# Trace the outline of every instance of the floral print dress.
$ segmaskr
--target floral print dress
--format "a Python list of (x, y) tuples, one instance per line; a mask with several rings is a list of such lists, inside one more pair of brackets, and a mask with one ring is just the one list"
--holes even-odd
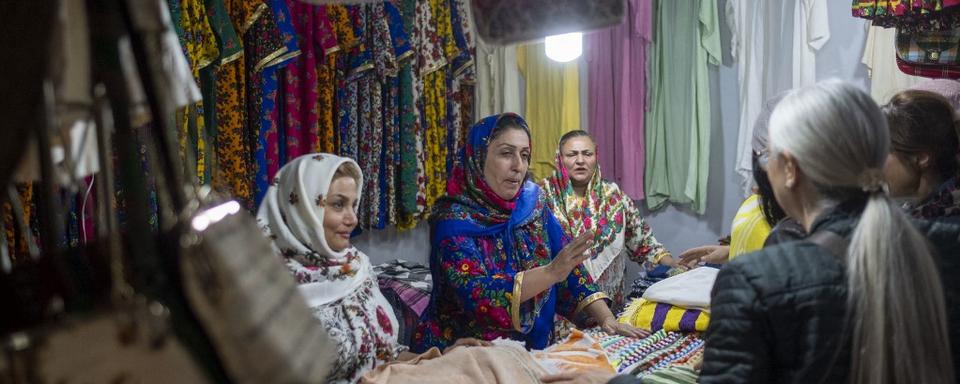
[(913, 217), (931, 219), (935, 218), (954, 217), (960, 216), (960, 176), (956, 176), (946, 181), (929, 197), (924, 201), (914, 206), (905, 206)]
[(607, 294), (600, 292), (582, 265), (578, 266), (563, 281), (521, 303), (523, 274), (528, 270), (549, 264), (569, 240), (546, 205), (546, 199), (537, 185), (527, 180), (514, 199), (507, 201), (496, 195), (484, 181), (482, 167), (490, 135), (502, 115), (493, 115), (482, 120), (474, 126), (449, 183), (446, 196), (439, 201), (431, 217), (431, 245), (430, 266), (434, 284), (430, 302), (414, 335), (414, 350), (423, 351), (431, 347), (446, 347), (458, 338), (469, 337), (491, 340), (501, 337), (524, 341), (529, 348), (543, 349), (549, 344), (556, 314), (577, 321), (583, 309), (593, 302), (607, 298)]
[[(252, 156), (253, 148), (250, 144), (250, 137), (246, 106), (247, 100), (246, 64), (247, 57), (243, 53), (241, 44), (241, 53), (233, 60), (226, 61), (219, 66), (216, 73), (217, 103), (216, 113), (218, 125), (216, 144), (216, 151), (220, 172), (214, 174), (213, 182), (215, 187), (237, 198), (250, 210), (254, 210), (253, 188), (252, 179), (254, 175), (250, 170), (254, 164)], [(267, 5), (260, 0), (225, 0), (224, 5), (235, 30), (242, 36), (250, 26), (263, 12)]]
[[(393, 361), (404, 348), (397, 343), (397, 334), (399, 324), (389, 303), (379, 290), (376, 276), (369, 261), (365, 261), (368, 277), (354, 290), (344, 297), (332, 303), (311, 307), (314, 315), (321, 322), (336, 345), (336, 355), (339, 356), (326, 380), (330, 383), (357, 383), (362, 375), (376, 367)], [(357, 251), (356, 257), (367, 257)]]
[(656, 240), (649, 225), (644, 221), (633, 201), (615, 183), (603, 180), (598, 165), (586, 190), (586, 196), (581, 197), (576, 194), (558, 152), (556, 161), (557, 170), (553, 176), (544, 180), (542, 185), (548, 198), (548, 205), (568, 236), (575, 237), (589, 230), (596, 233), (591, 259), (584, 263), (594, 280), (613, 300), (613, 309), (623, 308), (624, 303), (624, 273), (627, 260), (638, 263), (646, 270), (654, 268), (661, 259), (669, 254), (665, 247)]

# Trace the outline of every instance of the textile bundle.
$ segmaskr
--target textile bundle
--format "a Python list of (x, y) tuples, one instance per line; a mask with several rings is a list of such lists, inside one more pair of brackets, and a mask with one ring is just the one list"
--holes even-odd
[(590, 336), (597, 340), (618, 372), (643, 376), (670, 367), (684, 366), (692, 368), (698, 366), (702, 360), (704, 341), (694, 334), (685, 334), (660, 330), (643, 339), (638, 339), (617, 335), (611, 335), (598, 331), (589, 333)]
[(629, 324), (639, 328), (655, 331), (659, 330), (689, 332), (704, 332), (709, 324), (709, 312), (701, 309), (690, 309), (665, 303), (660, 303), (640, 298), (635, 300), (630, 304), (619, 318), (618, 322)]

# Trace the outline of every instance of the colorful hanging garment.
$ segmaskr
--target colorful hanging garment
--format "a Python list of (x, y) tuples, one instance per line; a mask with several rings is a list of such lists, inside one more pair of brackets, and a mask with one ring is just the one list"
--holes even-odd
[(359, 212), (360, 228), (372, 228), (376, 226), (376, 219), (379, 215), (381, 190), (379, 186), (383, 148), (383, 134), (382, 87), (376, 72), (371, 70), (376, 67), (377, 57), (382, 55), (389, 40), (382, 40), (372, 16), (372, 5), (349, 6), (350, 13), (357, 36), (363, 43), (364, 50), (355, 60), (356, 69), (354, 73), (359, 90), (359, 125), (358, 140), (359, 150), (357, 158), (365, 177), (365, 187)]
[[(214, 186), (230, 194), (241, 201), (248, 210), (255, 210), (252, 183), (255, 174), (252, 170), (255, 164), (252, 158), (254, 150), (249, 139), (251, 135), (247, 117), (247, 91), (246, 70), (247, 58), (242, 50), (240, 55), (234, 60), (223, 63), (217, 68), (216, 78), (217, 92), (216, 100), (217, 104), (216, 115), (218, 124), (216, 149), (219, 167), (219, 172), (214, 175)], [(261, 0), (225, 0), (225, 8), (234, 27), (241, 37), (267, 7)]]
[(652, 28), (652, 0), (629, 0), (628, 4), (627, 17), (620, 25), (585, 35), (585, 54), (588, 67), (588, 130), (596, 140), (599, 150), (599, 163), (605, 171), (605, 176), (616, 183), (631, 199), (640, 200), (644, 199), (645, 136), (644, 116), (647, 108), (646, 82), (647, 78), (646, 67), (649, 44), (653, 41)]
[(357, 38), (351, 17), (347, 7), (339, 5), (327, 5), (327, 13), (330, 21), (336, 33), (341, 49), (334, 57), (337, 61), (333, 64), (336, 69), (335, 80), (337, 84), (335, 102), (337, 114), (336, 118), (337, 130), (338, 153), (342, 156), (356, 158), (357, 152), (357, 127), (356, 123), (357, 115), (357, 84), (350, 77), (353, 67), (350, 66), (353, 57), (358, 56), (363, 49), (361, 41)]
[(254, 185), (254, 204), (258, 205), (269, 186), (271, 177), (282, 166), (279, 145), (280, 130), (278, 126), (279, 114), (277, 110), (278, 94), (277, 70), (286, 62), (299, 53), (294, 28), (290, 22), (289, 13), (284, 0), (268, 0), (262, 16), (257, 18), (245, 34), (245, 50), (248, 72), (248, 117), (256, 171)]
[[(464, 81), (471, 62), (470, 49), (467, 45), (464, 27), (470, 28), (459, 16), (465, 12), (465, 4), (454, 0), (447, 0), (444, 5), (447, 9), (442, 20), (449, 18), (450, 22), (449, 33), (443, 38), (445, 42), (445, 52), (449, 65), (446, 66), (447, 129), (447, 153), (455, 154), (459, 144), (462, 143), (462, 133), (460, 129), (462, 125), (462, 99), (461, 95)], [(458, 157), (454, 155), (448, 155), (446, 163), (447, 172), (452, 172)], [(457, 10), (458, 3), (462, 9)]]
[[(398, 228), (402, 230), (414, 228), (426, 204), (425, 186), (426, 180), (423, 159), (422, 122), (419, 106), (419, 96), (421, 92), (421, 86), (418, 80), (419, 69), (422, 58), (416, 54), (416, 60), (408, 61), (401, 65), (400, 74), (401, 146), (399, 191), (399, 209)], [(410, 38), (411, 52), (422, 52), (420, 44), (423, 28), (416, 23), (418, 13), (417, 0), (400, 0), (403, 30)]]
[(264, 93), (263, 109), (261, 113), (261, 132), (266, 133), (267, 167), (267, 179), (271, 181), (278, 170), (286, 163), (288, 147), (287, 132), (285, 128), (287, 124), (286, 105), (282, 96), (288, 73), (287, 67), (303, 53), (299, 49), (296, 31), (289, 9), (285, 0), (268, 0), (268, 6), (272, 12), (284, 46), (282, 54), (268, 61), (263, 69), (265, 88), (271, 90)]
[(530, 168), (536, 180), (543, 180), (555, 171), (554, 159), (556, 144), (564, 133), (580, 128), (579, 95), (579, 78), (578, 65), (575, 61), (568, 63), (559, 63), (547, 58), (543, 43), (522, 46), (517, 49), (517, 64), (526, 81), (525, 116), (530, 124), (531, 132), (535, 138), (532, 150)]
[(646, 147), (645, 193), (648, 207), (653, 210), (662, 208), (668, 201), (678, 204), (689, 204), (694, 212), (703, 214), (706, 206), (709, 163), (711, 108), (708, 67), (720, 63), (719, 25), (716, 0), (678, 1), (658, 1), (655, 7), (656, 40), (651, 47), (649, 99), (652, 103), (646, 118)]
[(960, 26), (960, 1), (956, 0), (852, 0), (852, 15), (856, 17), (873, 20), (873, 25), (888, 28), (895, 27), (906, 33), (946, 30)]
[[(204, 5), (218, 45), (219, 56), (211, 65), (199, 70), (201, 90), (203, 94), (204, 129), (198, 133), (204, 143), (205, 172), (203, 174), (203, 183), (208, 184), (222, 180), (222, 168), (218, 154), (218, 133), (221, 129), (230, 130), (229, 126), (221, 127), (218, 119), (219, 111), (218, 83), (217, 76), (222, 66), (236, 60), (242, 56), (243, 48), (226, 7), (224, 0), (204, 0)], [(223, 185), (218, 184), (214, 186), (222, 189)]]
[(334, 28), (327, 13), (327, 5), (313, 7), (315, 28), (315, 43), (322, 51), (322, 57), (317, 68), (317, 84), (318, 104), (317, 108), (319, 119), (318, 124), (319, 138), (317, 152), (332, 153), (337, 153), (337, 127), (335, 123), (336, 96), (336, 54), (341, 51)]
[(285, 68), (283, 88), (285, 144), (286, 151), (284, 162), (289, 161), (304, 154), (312, 153), (320, 147), (320, 140), (318, 108), (319, 102), (317, 70), (318, 60), (322, 55), (318, 50), (316, 33), (323, 28), (316, 27), (321, 23), (315, 19), (316, 14), (314, 10), (317, 6), (293, 0), (285, 0), (292, 16), (292, 23), (295, 29), (300, 47), (301, 54), (292, 60)]
[[(30, 261), (29, 254), (28, 237), (21, 229), (21, 224), (25, 225), (28, 229), (36, 227), (32, 224), (35, 201), (33, 183), (27, 184), (20, 184), (15, 187), (19, 196), (20, 209), (23, 215), (22, 219), (24, 223), (17, 223), (17, 218), (14, 213), (14, 208), (9, 201), (4, 201), (0, 207), (2, 214), (6, 243), (10, 257), (10, 261), (12, 266), (16, 265), (23, 261)], [(30, 234), (35, 239), (38, 234)]]
[[(206, 8), (202, 0), (176, 0), (168, 2), (172, 19), (183, 49), (192, 70), (195, 81), (200, 84), (200, 70), (210, 65), (220, 56), (219, 49), (214, 32), (209, 21)], [(180, 111), (179, 127), (180, 139), (180, 147), (183, 157), (188, 149), (195, 162), (187, 166), (187, 170), (194, 171), (198, 182), (203, 182), (209, 180), (206, 164), (207, 144), (204, 120), (204, 107), (202, 101)]]
[(446, 93), (446, 72), (441, 70), (447, 63), (443, 34), (446, 30), (439, 21), (444, 15), (438, 0), (421, 1), (417, 2), (416, 26), (418, 35), (420, 78), (422, 79), (420, 104), (422, 112), (421, 118), (423, 122), (424, 169), (426, 173), (426, 207), (432, 207), (435, 201), (444, 194), (447, 174), (447, 164)]
[(397, 221), (397, 190), (398, 186), (397, 177), (400, 159), (401, 138), (400, 131), (400, 91), (399, 68), (400, 62), (413, 54), (403, 28), (399, 9), (391, 2), (372, 4), (374, 28), (376, 36), (374, 50), (376, 75), (382, 80), (383, 108), (383, 152), (380, 158), (380, 177), (378, 181), (381, 192), (378, 214), (375, 218), (373, 227), (381, 229), (388, 225), (395, 225)]
[(403, 23), (403, 18), (398, 5), (399, 1), (384, 2), (384, 12), (387, 19), (387, 25), (389, 30), (394, 62), (387, 69), (393, 73), (388, 75), (384, 91), (386, 111), (384, 140), (386, 141), (387, 150), (384, 156), (384, 167), (387, 177), (383, 180), (387, 194), (386, 208), (388, 212), (386, 220), (391, 225), (398, 225), (402, 214), (401, 201), (403, 158), (403, 133), (402, 118), (406, 106), (403, 101), (411, 102), (403, 96), (404, 90), (400, 72), (404, 71), (406, 75), (411, 75), (411, 69), (410, 62), (414, 55), (408, 34)]

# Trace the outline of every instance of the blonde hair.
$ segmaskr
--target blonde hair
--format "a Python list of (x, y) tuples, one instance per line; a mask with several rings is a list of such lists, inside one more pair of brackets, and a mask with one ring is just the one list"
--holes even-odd
[(945, 383), (955, 381), (951, 357), (943, 290), (937, 268), (926, 238), (915, 229), (904, 212), (894, 205), (883, 190), (879, 175), (888, 153), (890, 138), (886, 119), (878, 106), (867, 94), (850, 84), (838, 81), (827, 81), (793, 91), (776, 108), (771, 118), (770, 144), (773, 153), (790, 152), (795, 158), (798, 166), (817, 188), (825, 200), (834, 202), (866, 193), (869, 197), (851, 238), (846, 256), (848, 325), (852, 327), (850, 383)]
[(331, 181), (335, 180), (342, 177), (349, 177), (353, 178), (355, 182), (360, 183), (361, 175), (361, 170), (353, 163), (349, 162), (345, 162), (339, 166), (335, 172)]

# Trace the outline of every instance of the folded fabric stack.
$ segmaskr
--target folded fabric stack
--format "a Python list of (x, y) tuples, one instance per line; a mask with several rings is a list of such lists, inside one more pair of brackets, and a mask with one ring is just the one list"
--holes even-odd
[(461, 384), (534, 384), (541, 383), (540, 378), (549, 373), (540, 366), (522, 345), (516, 342), (505, 342), (486, 347), (466, 347), (456, 348), (443, 355), (438, 348), (433, 348), (410, 360), (405, 361), (399, 360), (389, 364), (379, 366), (364, 375), (360, 382), (370, 384), (445, 384), (454, 382)]
[(373, 267), (378, 277), (379, 289), (391, 305), (400, 324), (398, 332), (399, 343), (410, 346), (412, 339), (413, 333), (421, 315), (429, 303), (430, 293), (432, 286), (432, 277), (428, 268), (421, 264), (399, 259)]
[(678, 275), (670, 277), (655, 283), (646, 288), (641, 298), (634, 299), (619, 317), (619, 322), (630, 324), (636, 327), (654, 331), (660, 330), (690, 332), (704, 332), (709, 324), (710, 293), (719, 270), (711, 267), (700, 267)]
[(680, 366), (695, 367), (702, 358), (704, 341), (694, 334), (685, 334), (660, 330), (643, 339), (638, 339), (617, 335), (611, 335), (595, 330), (589, 335), (597, 341), (618, 373), (627, 373), (639, 376), (646, 375), (667, 367)]
[(684, 366), (673, 366), (661, 369), (641, 377), (641, 383), (646, 384), (693, 384), (698, 382), (699, 376), (699, 372), (692, 368)]
[(574, 328), (570, 335), (562, 342), (551, 346), (541, 351), (531, 351), (533, 358), (546, 370), (553, 373), (568, 372), (606, 371), (611, 373), (615, 372), (612, 364), (599, 342), (594, 338)]
[(635, 327), (655, 331), (662, 330), (676, 332), (704, 332), (709, 324), (709, 312), (701, 309), (689, 309), (665, 303), (659, 303), (640, 298), (633, 301), (625, 310), (618, 319), (619, 322), (629, 324)]

